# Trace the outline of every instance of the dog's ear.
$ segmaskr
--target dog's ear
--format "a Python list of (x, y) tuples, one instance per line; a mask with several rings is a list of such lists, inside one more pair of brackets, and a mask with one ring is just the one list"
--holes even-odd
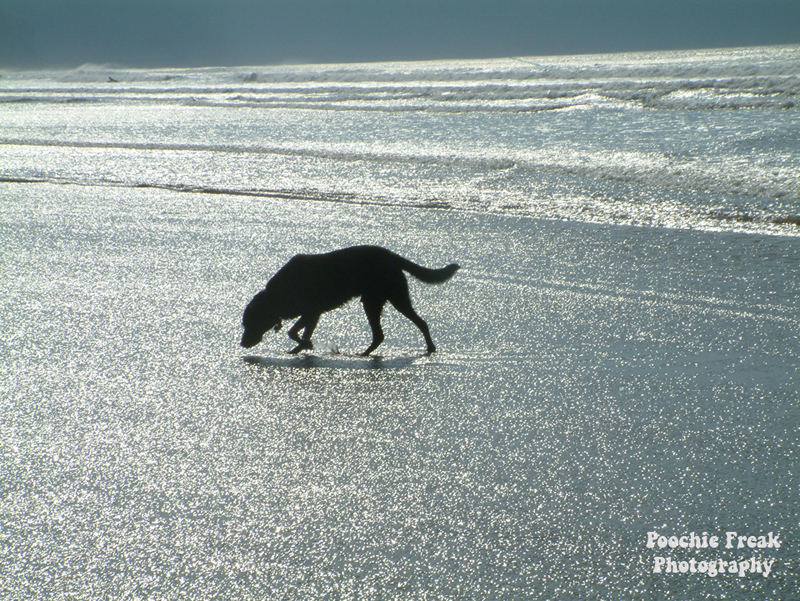
[(282, 326), (282, 322), (280, 321), (278, 321), (276, 325), (273, 327), (273, 331), (277, 333), (278, 332), (281, 330)]

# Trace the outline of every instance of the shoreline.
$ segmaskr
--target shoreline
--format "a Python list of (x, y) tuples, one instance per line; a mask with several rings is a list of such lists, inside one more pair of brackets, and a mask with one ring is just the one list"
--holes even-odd
[[(534, 214), (529, 208), (507, 206), (502, 208), (474, 208), (455, 205), (449, 202), (433, 200), (408, 201), (352, 200), (342, 195), (321, 196), (317, 194), (288, 194), (284, 191), (233, 189), (194, 186), (181, 184), (142, 184), (134, 185), (110, 182), (59, 181), (42, 178), (0, 178), (0, 185), (21, 185), (74, 186), (84, 188), (109, 188), (125, 190), (152, 190), (170, 193), (266, 199), (278, 201), (319, 203), (369, 208), (374, 207), (415, 211), (424, 210), (451, 211), (457, 213), (537, 220), (547, 222), (583, 224), (601, 227), (607, 226), (715, 234), (735, 234), (771, 236), (794, 238), (800, 237), (800, 216), (788, 216), (761, 218), (746, 214), (717, 214), (713, 216), (724, 221), (745, 224), (759, 223), (763, 229), (756, 230), (716, 227), (703, 228), (687, 226), (583, 220), (568, 216), (560, 217)], [(787, 231), (769, 229), (784, 225), (796, 226)]]

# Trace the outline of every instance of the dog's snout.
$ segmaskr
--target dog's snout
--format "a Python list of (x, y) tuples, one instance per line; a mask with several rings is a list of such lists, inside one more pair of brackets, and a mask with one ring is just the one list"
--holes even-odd
[(241, 346), (245, 348), (250, 348), (254, 346), (260, 342), (262, 336), (255, 336), (245, 331), (242, 336), (240, 343)]

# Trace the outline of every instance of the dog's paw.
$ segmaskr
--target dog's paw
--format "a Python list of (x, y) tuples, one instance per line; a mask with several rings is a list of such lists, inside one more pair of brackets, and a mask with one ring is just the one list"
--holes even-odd
[(301, 340), (301, 342), (293, 349), (288, 353), (292, 354), (296, 354), (303, 350), (309, 350), (313, 349), (313, 345), (311, 341), (305, 340)]

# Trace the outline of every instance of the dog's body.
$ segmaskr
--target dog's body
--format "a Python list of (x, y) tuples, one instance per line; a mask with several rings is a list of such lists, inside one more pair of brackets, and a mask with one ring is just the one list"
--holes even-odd
[[(310, 338), (321, 315), (343, 305), (352, 298), (360, 297), (372, 330), (373, 341), (362, 355), (368, 355), (383, 342), (384, 336), (380, 323), (381, 312), (387, 301), (416, 325), (425, 337), (428, 354), (436, 351), (426, 323), (413, 309), (404, 270), (425, 283), (441, 283), (451, 278), (459, 266), (455, 263), (441, 269), (429, 269), (416, 264), (384, 248), (373, 246), (357, 246), (317, 255), (297, 255), (278, 271), (265, 288), (254, 297), (245, 309), (243, 319), (244, 331), (240, 345), (248, 348), (257, 345), (268, 330), (280, 330), (282, 320), (300, 317), (287, 334), (298, 344), (290, 353), (313, 348)], [(298, 333), (304, 329), (302, 339)]]

